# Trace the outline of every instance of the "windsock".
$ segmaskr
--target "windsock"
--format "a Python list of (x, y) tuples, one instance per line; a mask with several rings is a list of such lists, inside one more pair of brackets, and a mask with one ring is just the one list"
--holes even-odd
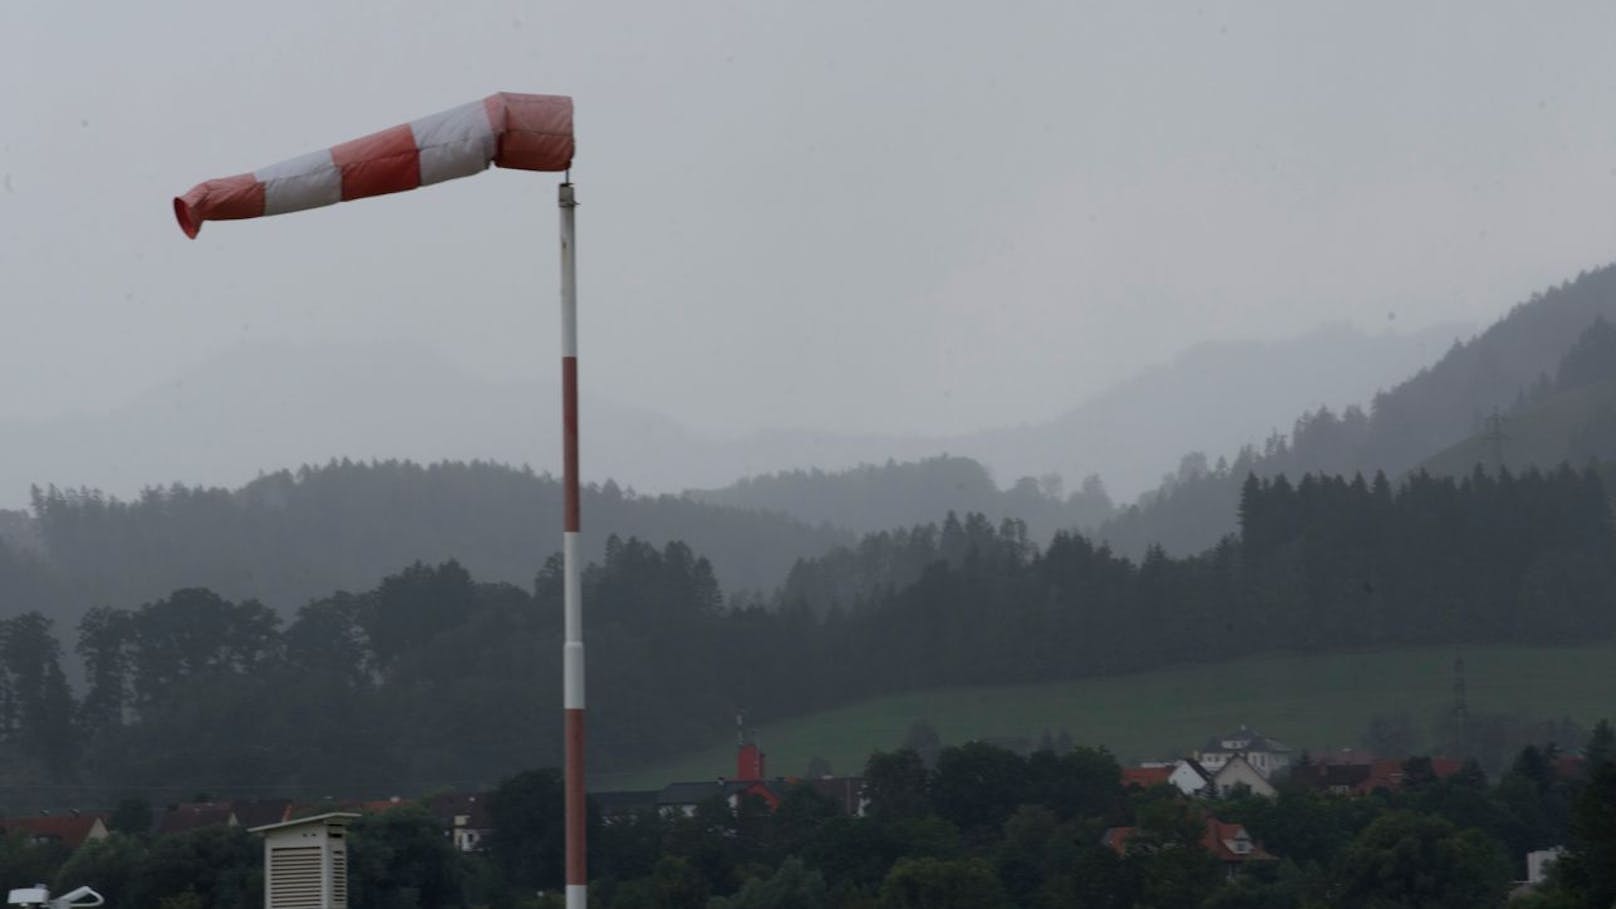
[(249, 173), (206, 181), (173, 200), (175, 215), (185, 235), (195, 239), (204, 221), (252, 218), (286, 213), (372, 196), (404, 191), (484, 171), (488, 166), (550, 172), (569, 170), (574, 151), (571, 98), (563, 96), (499, 93), (471, 103)]

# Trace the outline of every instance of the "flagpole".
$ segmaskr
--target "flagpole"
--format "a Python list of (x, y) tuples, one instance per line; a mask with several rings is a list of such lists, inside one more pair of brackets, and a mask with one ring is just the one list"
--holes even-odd
[(570, 174), (559, 187), (558, 202), (560, 217), (561, 271), (564, 513), (563, 517), (564, 617), (563, 670), (566, 909), (587, 909), (587, 880), (584, 767), (585, 684), (578, 543), (580, 524), (579, 445), (576, 302), (575, 199)]

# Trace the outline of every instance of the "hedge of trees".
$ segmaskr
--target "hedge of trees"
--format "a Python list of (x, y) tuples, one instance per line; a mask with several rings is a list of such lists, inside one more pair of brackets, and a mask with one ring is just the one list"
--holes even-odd
[[(1187, 799), (1170, 787), (1123, 789), (1116, 762), (1102, 749), (1043, 750), (1026, 756), (979, 742), (944, 748), (931, 768), (912, 750), (873, 754), (865, 770), (870, 800), (866, 817), (850, 817), (806, 785), (788, 789), (777, 811), (749, 798), (734, 809), (716, 799), (687, 816), (649, 812), (605, 822), (597, 813), (590, 818), (591, 904), (612, 909), (1117, 909), (1146, 906), (1158, 909), (1378, 909), (1497, 906), (1524, 870), (1526, 850), (1565, 846), (1549, 882), (1516, 905), (1546, 909), (1608, 906), (1616, 896), (1616, 737), (1607, 722), (1597, 728), (1577, 774), (1561, 775), (1552, 751), (1529, 746), (1495, 784), (1474, 765), (1438, 780), (1428, 759), (1410, 759), (1401, 789), (1362, 797), (1336, 796), (1285, 783), (1274, 798)], [(519, 773), (498, 786), (489, 801), (496, 832), (480, 853), (457, 853), (426, 809), (408, 804), (358, 820), (349, 836), (352, 909), (511, 905), (533, 909), (562, 905), (561, 778), (554, 769)], [(97, 886), (115, 907), (260, 909), (262, 853), (240, 829), (214, 828), (159, 838), (126, 829), (71, 856), (15, 838), (0, 843), (0, 877)], [(1276, 861), (1248, 864), (1231, 876), (1201, 845), (1207, 815), (1244, 826)], [(1121, 824), (1137, 828), (1121, 853), (1101, 843), (1104, 830)]]

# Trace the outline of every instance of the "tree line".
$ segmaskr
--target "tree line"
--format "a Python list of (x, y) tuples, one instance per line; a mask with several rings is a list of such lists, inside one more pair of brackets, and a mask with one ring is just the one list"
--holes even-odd
[[(1305, 652), (1454, 642), (1567, 643), (1607, 637), (1616, 629), (1616, 539), (1597, 475), (1564, 470), (1461, 478), (1414, 477), (1395, 490), (1384, 477), (1248, 480), (1241, 503), (1242, 531), (1201, 556), (1175, 559), (1155, 548), (1137, 563), (1077, 535), (1062, 534), (1040, 549), (1016, 521), (994, 525), (978, 514), (868, 539), (859, 549), (801, 562), (776, 597), (724, 597), (710, 563), (687, 546), (610, 537), (583, 576), (591, 652), (592, 766), (609, 774), (718, 740), (739, 707), (760, 723), (883, 694), (942, 686), (1055, 681), (1277, 651)], [(0, 627), (0, 729), (16, 761), (0, 765), (0, 804), (68, 791), (154, 790), (177, 785), (223, 792), (393, 794), (443, 785), (486, 784), (541, 756), (559, 757), (560, 562), (552, 557), (528, 587), (479, 582), (459, 563), (414, 564), (367, 591), (338, 593), (307, 603), (290, 621), (254, 600), (231, 600), (205, 588), (185, 588), (132, 609), (98, 606), (79, 621), (73, 646), (86, 674), (80, 694), (63, 684), (63, 651), (47, 618), (27, 613)]]
[(969, 458), (945, 455), (903, 463), (868, 464), (840, 471), (805, 470), (785, 471), (743, 479), (720, 489), (687, 492), (686, 496), (712, 504), (787, 514), (813, 525), (825, 524), (867, 534), (929, 521), (946, 508), (962, 513), (981, 513), (996, 518), (1012, 517), (1026, 522), (1032, 537), (1043, 542), (1062, 529), (1094, 527), (1113, 512), (1114, 506), (1099, 476), (1091, 475), (1069, 494), (1060, 476), (1024, 477), (1002, 491), (982, 463)]
[[(26, 534), (0, 526), (0, 596), (70, 622), (82, 615), (85, 603), (132, 607), (185, 587), (205, 587), (231, 599), (254, 599), (285, 613), (332, 591), (365, 589), (412, 560), (440, 562), (454, 557), (482, 579), (530, 586), (536, 565), (558, 546), (562, 496), (560, 481), (546, 474), (486, 462), (421, 464), (405, 461), (357, 462), (344, 460), (261, 476), (237, 489), (175, 486), (149, 489), (130, 501), (83, 489), (35, 488), (32, 493), (33, 520)], [(829, 527), (812, 527), (784, 516), (711, 505), (672, 495), (644, 496), (610, 481), (585, 486), (583, 507), (588, 521), (585, 556), (598, 559), (610, 531), (662, 544), (678, 539), (700, 549), (727, 590), (773, 590), (796, 557), (853, 541), (852, 533)]]
[[(1487, 418), (1496, 413), (1524, 410), (1574, 390), (1616, 381), (1616, 335), (1609, 322), (1616, 319), (1616, 264), (1581, 274), (1574, 280), (1532, 296), (1475, 338), (1455, 345), (1438, 361), (1397, 386), (1377, 394), (1367, 406), (1352, 405), (1338, 411), (1325, 407), (1299, 415), (1288, 434), (1276, 432), (1262, 442), (1216, 460), (1199, 451), (1185, 455), (1178, 470), (1133, 505), (1119, 510), (1096, 532), (1118, 549), (1136, 556), (1155, 543), (1178, 555), (1202, 551), (1230, 530), (1242, 482), (1250, 472), (1266, 478), (1309, 473), (1344, 474), (1382, 470), (1395, 477), (1414, 471), (1439, 452), (1485, 431)], [(1564, 452), (1537, 466), (1545, 469), (1563, 457), (1578, 463), (1616, 458), (1616, 438), (1604, 413), (1587, 413), (1593, 431), (1581, 433)], [(1494, 470), (1500, 466), (1490, 454), (1481, 460)], [(1518, 470), (1528, 465), (1515, 458), (1505, 462)]]
[[(774, 811), (750, 795), (734, 806), (715, 797), (689, 814), (646, 811), (606, 819), (591, 801), (589, 820), (591, 904), (614, 909), (1156, 909), (1378, 909), (1497, 906), (1525, 870), (1527, 851), (1565, 847), (1547, 882), (1518, 904), (1533, 909), (1605, 907), (1616, 895), (1616, 738), (1603, 721), (1574, 763), (1548, 745), (1525, 747), (1495, 782), (1472, 763), (1443, 778), (1428, 757), (1405, 761), (1401, 785), (1360, 797), (1334, 795), (1307, 784), (1307, 759), (1271, 799), (1240, 793), (1209, 799), (1188, 799), (1169, 785), (1124, 788), (1117, 762), (1103, 748), (1045, 748), (1026, 756), (977, 741), (942, 749), (930, 765), (912, 749), (874, 753), (864, 768), (866, 812), (854, 817), (806, 784), (786, 785)], [(563, 836), (561, 776), (547, 768), (505, 778), (488, 798), (492, 835), (477, 853), (456, 852), (425, 808), (409, 803), (358, 819), (347, 838), (352, 909), (512, 905), (540, 909), (562, 905)], [(0, 839), (0, 877), (55, 882), (58, 891), (89, 882), (108, 897), (109, 905), (261, 909), (261, 850), (245, 831), (221, 827), (156, 838), (120, 823), (111, 837), (68, 856), (58, 846)], [(1207, 820), (1242, 825), (1270, 858), (1227, 869), (1205, 848)], [(1121, 847), (1103, 838), (1114, 827), (1133, 828)]]

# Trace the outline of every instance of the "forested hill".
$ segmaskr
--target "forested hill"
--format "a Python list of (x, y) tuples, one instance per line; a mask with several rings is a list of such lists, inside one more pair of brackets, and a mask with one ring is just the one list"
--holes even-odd
[[(715, 741), (740, 705), (759, 723), (893, 692), (956, 686), (1056, 681), (1284, 651), (1303, 654), (1454, 642), (1559, 644), (1607, 639), (1616, 629), (1616, 541), (1598, 475), (1561, 471), (1459, 479), (1418, 476), (1401, 485), (1312, 477), (1247, 483), (1243, 493), (1244, 535), (1201, 555), (1176, 560), (1156, 550), (1138, 564), (1067, 533), (1037, 548), (1014, 521), (994, 527), (978, 514), (861, 545), (874, 577), (894, 546), (924, 566), (914, 580), (894, 578), (819, 614), (793, 595), (776, 610), (726, 606), (707, 562), (685, 545), (611, 539), (582, 579), (589, 615), (592, 766), (605, 774)], [(74, 628), (25, 614), (0, 624), (0, 756), (15, 772), (0, 794), (17, 801), (40, 797), (31, 782), (78, 780), (106, 791), (207, 780), (209, 786), (359, 795), (478, 785), (559, 755), (560, 570), (553, 558), (530, 586), (479, 584), (460, 565), (412, 566), (380, 583), (322, 598), (288, 621), (265, 607), (192, 588), (128, 609), (99, 609)], [(68, 646), (84, 658), (83, 695), (68, 690), (59, 661)]]
[(1323, 408), (1299, 416), (1288, 436), (1279, 435), (1215, 462), (1199, 452), (1186, 456), (1180, 469), (1136, 505), (1119, 511), (1100, 531), (1102, 537), (1125, 552), (1139, 553), (1155, 542), (1178, 554), (1202, 551), (1234, 528), (1239, 489), (1248, 472), (1267, 477), (1308, 473), (1342, 474), (1384, 472), (1396, 477), (1461, 441), (1483, 431), (1493, 411), (1516, 409), (1554, 385), (1563, 362), (1585, 331), (1599, 319), (1616, 320), (1616, 264), (1581, 274), (1576, 279), (1531, 297), (1470, 341), (1456, 344), (1438, 362), (1373, 399), (1367, 410), (1353, 406), (1338, 414)]
[(1091, 477), (1068, 495), (1058, 477), (1023, 478), (1007, 489), (1000, 489), (984, 466), (971, 458), (943, 456), (911, 462), (868, 465), (833, 473), (819, 470), (782, 472), (744, 479), (722, 489), (689, 491), (687, 497), (711, 504), (778, 512), (812, 524), (827, 524), (865, 534), (930, 522), (948, 511), (982, 514), (995, 521), (1009, 517), (1023, 521), (1034, 539), (1047, 540), (1058, 530), (1095, 527), (1112, 512), (1112, 504), (1099, 478)]
[(1538, 382), (1512, 407), (1491, 414), (1480, 432), (1426, 460), (1422, 466), (1433, 473), (1458, 474), (1479, 464), (1516, 470), (1565, 462), (1575, 464), (1616, 459), (1616, 327), (1601, 317), (1585, 330), (1562, 361), (1555, 375)]
[[(236, 490), (176, 487), (152, 490), (130, 502), (86, 492), (35, 490), (33, 533), (42, 552), (36, 565), (16, 549), (0, 565), (0, 590), (7, 615), (30, 607), (15, 597), (25, 581), (38, 590), (43, 572), (69, 615), (95, 605), (135, 605), (183, 587), (204, 586), (230, 598), (254, 598), (285, 611), (337, 589), (363, 589), (409, 561), (457, 559), (480, 578), (528, 588), (547, 557), (559, 549), (562, 493), (557, 479), (490, 463), (341, 462), (266, 475)], [(609, 534), (633, 535), (659, 545), (675, 539), (685, 540), (709, 558), (724, 590), (774, 590), (795, 560), (852, 540), (846, 532), (808, 525), (780, 516), (710, 505), (672, 496), (635, 496), (609, 482), (584, 489), (585, 557), (600, 558)]]

